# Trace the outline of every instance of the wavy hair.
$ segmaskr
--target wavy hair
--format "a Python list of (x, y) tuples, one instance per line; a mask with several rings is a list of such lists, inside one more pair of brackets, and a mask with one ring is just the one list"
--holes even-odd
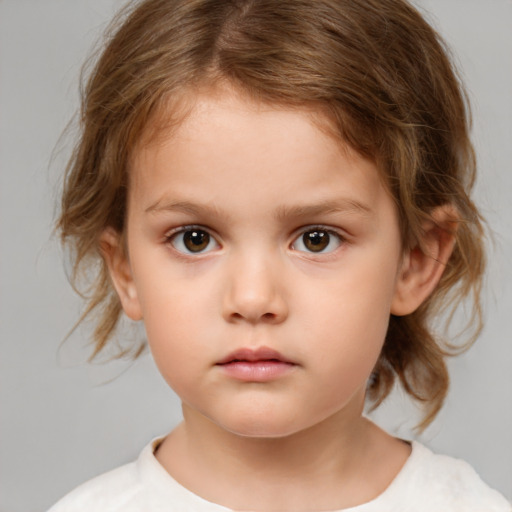
[[(385, 343), (368, 388), (368, 400), (377, 407), (390, 392), (397, 378), (410, 396), (424, 404), (423, 428), (431, 422), (441, 407), (449, 386), (445, 357), (468, 347), (482, 326), (480, 294), (484, 263), (482, 218), (469, 196), (475, 177), (475, 155), (469, 138), (470, 116), (466, 96), (443, 41), (416, 9), (403, 0), (147, 0), (132, 3), (119, 14), (106, 35), (105, 45), (83, 85), (79, 138), (67, 169), (58, 223), (63, 243), (71, 249), (74, 268), (72, 280), (78, 289), (83, 275), (89, 276), (84, 317), (97, 313), (93, 358), (105, 347), (115, 331), (121, 312), (121, 304), (112, 286), (99, 245), (100, 234), (109, 226), (122, 234), (125, 228), (128, 162), (151, 121), (163, 111), (172, 119), (172, 108), (184, 92), (225, 81), (255, 100), (277, 105), (316, 107), (329, 115), (336, 128), (337, 136), (363, 155), (376, 161), (397, 204), (404, 244), (422, 240), (421, 226), (435, 207), (451, 203), (459, 214), (455, 248), (437, 289), (417, 311), (404, 317), (391, 316)], [(474, 311), (469, 317), (467, 341), (458, 347), (436, 337), (431, 321), (440, 313), (451, 322), (449, 312), (467, 299)]]

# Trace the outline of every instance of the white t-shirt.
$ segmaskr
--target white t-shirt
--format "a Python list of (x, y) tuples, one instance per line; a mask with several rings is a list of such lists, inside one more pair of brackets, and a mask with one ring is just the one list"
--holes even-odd
[[(419, 443), (413, 441), (411, 455), (388, 488), (374, 500), (358, 506), (344, 509), (344, 512), (512, 512), (512, 507), (498, 492), (488, 487), (467, 462), (446, 456), (435, 454)], [(51, 508), (49, 512), (227, 512), (231, 509), (207, 501), (188, 490), (175, 481), (160, 464), (154, 455), (154, 450), (161, 440), (157, 439), (146, 446), (136, 461), (113, 470), (84, 483), (66, 496)]]

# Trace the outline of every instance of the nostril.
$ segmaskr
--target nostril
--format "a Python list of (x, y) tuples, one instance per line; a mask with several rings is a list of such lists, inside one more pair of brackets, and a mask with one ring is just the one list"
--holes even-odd
[(252, 323), (265, 322), (274, 322), (280, 317), (276, 313), (268, 312), (261, 315), (245, 315), (241, 313), (237, 312), (233, 312), (230, 316), (231, 320), (234, 321), (246, 320)]
[(285, 301), (281, 294), (270, 288), (262, 289), (254, 289), (254, 283), (250, 286), (242, 286), (244, 281), (235, 283), (227, 292), (223, 301), (223, 316), (227, 321), (234, 322), (244, 321), (254, 324), (259, 322), (268, 323), (277, 323), (282, 321), (286, 318), (288, 309)]

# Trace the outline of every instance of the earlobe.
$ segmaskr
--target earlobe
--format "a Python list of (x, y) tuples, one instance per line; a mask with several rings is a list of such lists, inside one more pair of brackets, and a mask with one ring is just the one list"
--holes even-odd
[(442, 276), (455, 244), (455, 235), (458, 217), (456, 210), (452, 205), (443, 205), (435, 209), (431, 215), (431, 220), (426, 221), (423, 227), (423, 235), (422, 240), (404, 254), (397, 278), (391, 309), (391, 313), (398, 316), (403, 316), (414, 312), (428, 297), (434, 291)]
[(142, 314), (136, 288), (127, 256), (121, 240), (121, 235), (112, 228), (106, 228), (100, 236), (100, 246), (103, 257), (108, 267), (112, 282), (121, 302), (124, 311), (129, 318), (133, 320), (142, 320)]

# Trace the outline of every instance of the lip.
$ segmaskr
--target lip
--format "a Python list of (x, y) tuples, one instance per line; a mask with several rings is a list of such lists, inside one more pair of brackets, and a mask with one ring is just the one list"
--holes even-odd
[(238, 361), (253, 362), (274, 360), (286, 363), (295, 364), (294, 362), (287, 359), (276, 350), (266, 347), (260, 347), (256, 349), (246, 348), (237, 349), (215, 364), (222, 365)]
[(248, 382), (265, 382), (277, 379), (286, 375), (298, 366), (296, 363), (286, 358), (278, 352), (267, 347), (261, 347), (256, 349), (244, 348), (236, 350), (215, 364), (227, 375), (238, 380)]

